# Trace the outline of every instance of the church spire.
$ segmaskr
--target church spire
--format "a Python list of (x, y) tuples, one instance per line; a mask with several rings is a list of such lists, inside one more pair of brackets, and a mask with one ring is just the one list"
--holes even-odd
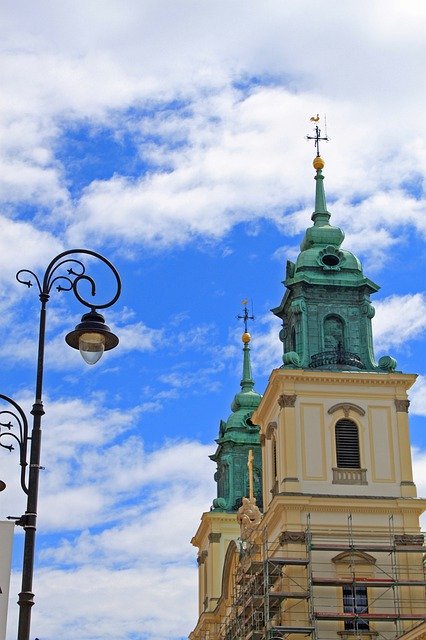
[(315, 210), (312, 216), (315, 225), (322, 226), (328, 222), (330, 215), (327, 210), (325, 193), (323, 184), (324, 178), (322, 174), (322, 170), (324, 167), (324, 161), (320, 155), (320, 141), (328, 141), (329, 139), (326, 132), (325, 136), (321, 136), (321, 130), (318, 123), (320, 119), (319, 113), (316, 117), (310, 117), (310, 121), (315, 123), (315, 135), (311, 136), (307, 135), (306, 138), (309, 140), (315, 140), (314, 144), (317, 152), (313, 165), (316, 170), (316, 174), (315, 178), (316, 182), (315, 207)]
[(247, 495), (248, 479), (246, 464), (248, 452), (252, 448), (254, 456), (255, 495), (261, 502), (261, 452), (258, 426), (252, 423), (251, 417), (261, 400), (261, 395), (254, 390), (254, 381), (252, 375), (249, 344), (252, 338), (248, 332), (248, 320), (254, 320), (253, 314), (249, 314), (247, 307), (247, 300), (243, 300), (244, 313), (236, 317), (244, 322), (244, 331), (242, 335), (243, 351), (243, 363), (242, 378), (240, 382), (241, 391), (235, 395), (231, 405), (231, 414), (226, 421), (220, 421), (219, 437), (216, 441), (218, 445), (216, 452), (210, 458), (217, 463), (217, 471), (215, 477), (217, 484), (217, 497), (213, 502), (213, 510), (232, 511), (237, 511), (241, 503), (242, 498)]
[(244, 332), (241, 338), (244, 346), (243, 349), (243, 374), (240, 384), (242, 392), (253, 391), (254, 383), (252, 376), (249, 344), (251, 340), (251, 336), (248, 332), (248, 320), (255, 320), (254, 315), (249, 315), (247, 307), (248, 300), (243, 300), (242, 303), (244, 306), (244, 315), (238, 315), (237, 318), (243, 320), (244, 324)]
[(322, 170), (325, 164), (323, 159), (319, 156), (316, 156), (313, 162), (313, 165), (316, 170), (316, 174), (315, 178), (316, 182), (315, 205), (315, 210), (312, 216), (315, 226), (321, 226), (327, 223), (330, 217), (330, 215), (327, 209), (325, 192), (324, 187), (324, 177), (322, 174)]

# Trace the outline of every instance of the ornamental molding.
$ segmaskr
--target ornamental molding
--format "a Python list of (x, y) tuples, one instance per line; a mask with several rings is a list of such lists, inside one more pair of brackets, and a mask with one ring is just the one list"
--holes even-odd
[(290, 543), (306, 544), (306, 533), (303, 531), (297, 532), (289, 531), (285, 531), (280, 534), (279, 539), (279, 544), (282, 545)]
[(357, 565), (361, 564), (374, 565), (376, 564), (376, 559), (374, 556), (359, 550), (349, 549), (340, 553), (332, 558), (331, 561), (336, 564), (351, 564)]
[(270, 422), (269, 422), (266, 429), (266, 433), (265, 435), (266, 439), (271, 440), (274, 435), (277, 429), (277, 422), (273, 421), (272, 421)]
[(401, 535), (395, 535), (394, 540), (396, 545), (401, 546), (418, 546), (423, 547), (424, 543), (424, 534), (403, 534)]
[(199, 566), (203, 564), (206, 560), (208, 556), (208, 552), (206, 549), (199, 554), (197, 558), (197, 562)]
[(346, 418), (348, 418), (351, 411), (355, 412), (361, 416), (365, 416), (365, 410), (357, 405), (352, 403), (345, 402), (343, 403), (339, 403), (334, 405), (328, 409), (328, 414), (332, 414), (340, 410), (342, 410)]
[(219, 543), (221, 539), (222, 534), (219, 532), (212, 532), (208, 534), (208, 539), (210, 543)]
[(281, 394), (278, 398), (277, 402), (281, 409), (282, 408), (294, 408), (297, 397), (296, 393), (291, 395), (285, 394)]
[(395, 399), (395, 407), (397, 412), (403, 412), (408, 413), (409, 408), (410, 404), (410, 400), (406, 399)]

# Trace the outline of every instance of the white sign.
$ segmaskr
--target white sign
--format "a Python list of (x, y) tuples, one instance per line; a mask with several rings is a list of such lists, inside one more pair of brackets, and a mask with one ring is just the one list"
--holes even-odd
[(15, 525), (12, 521), (0, 521), (0, 607), (0, 640), (5, 640), (6, 636), (7, 613), (8, 609), (9, 591), (10, 579), (11, 571), (12, 553), (13, 534)]

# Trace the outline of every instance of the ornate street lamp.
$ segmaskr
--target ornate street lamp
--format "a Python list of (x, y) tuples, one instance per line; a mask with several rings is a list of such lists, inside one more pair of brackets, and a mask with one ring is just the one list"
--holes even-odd
[[(83, 315), (80, 324), (66, 336), (65, 340), (72, 347), (78, 349), (88, 364), (95, 364), (104, 352), (117, 346), (119, 340), (110, 330), (99, 310), (108, 308), (116, 302), (121, 292), (121, 283), (119, 275), (114, 266), (103, 256), (90, 250), (80, 249), (66, 251), (55, 257), (48, 266), (42, 281), (30, 270), (20, 270), (16, 275), (17, 281), (29, 287), (33, 286), (31, 279), (26, 279), (29, 275), (34, 279), (39, 291), (41, 306), (40, 310), (35, 400), (31, 413), (33, 417), (32, 433), (30, 437), (27, 418), (21, 407), (12, 399), (0, 393), (0, 398), (11, 407), (0, 411), (0, 446), (10, 451), (14, 449), (13, 440), (18, 447), (20, 456), (21, 476), (21, 486), (27, 497), (27, 509), (21, 517), (16, 519), (16, 524), (23, 527), (25, 534), (21, 592), (18, 601), (19, 609), (18, 640), (30, 640), (31, 609), (34, 603), (34, 595), (32, 591), (35, 545), (41, 442), (41, 419), (44, 414), (42, 395), (45, 341), (46, 307), (52, 288), (56, 286), (57, 291), (72, 291), (79, 302), (91, 310)], [(96, 294), (96, 285), (94, 279), (86, 273), (86, 267), (77, 256), (87, 255), (100, 261), (112, 271), (116, 287), (114, 297), (106, 303), (94, 305), (81, 296), (79, 286), (83, 281), (89, 284), (93, 298)], [(28, 444), (31, 440), (29, 464), (27, 460)], [(5, 489), (5, 484), (0, 480), (0, 490)], [(3, 444), (8, 438), (10, 444)]]

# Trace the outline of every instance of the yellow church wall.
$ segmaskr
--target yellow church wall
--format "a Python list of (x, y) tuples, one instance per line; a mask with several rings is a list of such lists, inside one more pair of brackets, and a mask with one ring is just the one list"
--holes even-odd
[(398, 469), (400, 478), (399, 460), (398, 467), (395, 466), (394, 450), (398, 445), (394, 438), (394, 434), (396, 434), (396, 427), (390, 406), (374, 406), (370, 405), (368, 408), (368, 441), (371, 464), (371, 478), (373, 482), (389, 482), (396, 483), (396, 467)]
[(203, 513), (199, 527), (191, 543), (198, 548), (199, 582), (199, 595), (198, 599), (200, 616), (203, 612), (210, 612), (215, 609), (222, 592), (222, 577), (225, 558), (229, 544), (240, 536), (240, 528), (237, 522), (236, 513), (226, 513), (213, 511)]
[(327, 481), (327, 461), (323, 406), (322, 404), (308, 403), (301, 402), (299, 406), (300, 436), (300, 448), (302, 467), (302, 480), (311, 481)]
[[(416, 495), (412, 475), (407, 412), (403, 408), (407, 400), (407, 392), (417, 377), (413, 375), (314, 371), (280, 369), (273, 371), (267, 391), (252, 419), (261, 426), (264, 445), (264, 504), (269, 505), (275, 492), (332, 493), (336, 495), (360, 495), (373, 495), (395, 497)], [(349, 417), (358, 427), (362, 474), (337, 469), (335, 446), (335, 425), (338, 420)], [(273, 436), (277, 444), (277, 474), (278, 484), (275, 489), (271, 471), (271, 449)], [(275, 433), (268, 425), (276, 425)]]

